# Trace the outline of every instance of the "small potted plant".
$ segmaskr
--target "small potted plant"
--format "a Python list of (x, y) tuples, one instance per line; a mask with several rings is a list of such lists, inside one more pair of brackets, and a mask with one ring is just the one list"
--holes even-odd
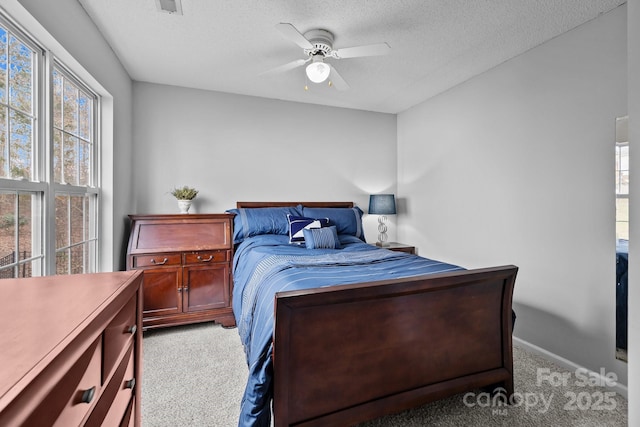
[(174, 188), (171, 193), (178, 201), (178, 205), (181, 213), (185, 214), (189, 211), (192, 201), (198, 194), (198, 190), (187, 186), (184, 186), (180, 188)]

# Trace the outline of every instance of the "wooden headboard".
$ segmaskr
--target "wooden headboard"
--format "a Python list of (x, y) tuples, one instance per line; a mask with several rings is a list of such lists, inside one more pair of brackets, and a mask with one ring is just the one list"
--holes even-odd
[(306, 207), (321, 208), (319, 207), (332, 208), (350, 208), (354, 207), (353, 202), (237, 202), (237, 208), (252, 208), (275, 207), (284, 207), (302, 205)]

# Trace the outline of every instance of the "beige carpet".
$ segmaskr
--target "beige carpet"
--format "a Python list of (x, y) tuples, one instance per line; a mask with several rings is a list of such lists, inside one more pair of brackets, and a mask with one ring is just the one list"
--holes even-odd
[[(237, 425), (239, 406), (247, 376), (247, 369), (237, 329), (225, 329), (212, 323), (201, 324), (148, 331), (143, 335), (142, 423), (143, 427), (182, 427), (190, 426), (233, 427)], [(582, 376), (559, 367), (536, 355), (514, 347), (514, 375), (517, 401), (511, 406), (492, 405), (489, 399), (479, 391), (468, 395), (462, 394), (412, 410), (364, 423), (359, 427), (488, 426), (574, 426), (578, 427), (627, 426), (627, 403), (624, 398), (603, 388), (585, 385)], [(549, 385), (564, 375), (566, 386)], [(539, 385), (537, 380), (544, 372), (550, 380)]]

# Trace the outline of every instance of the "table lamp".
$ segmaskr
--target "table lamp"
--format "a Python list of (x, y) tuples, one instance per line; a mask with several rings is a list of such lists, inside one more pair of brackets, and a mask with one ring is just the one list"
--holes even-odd
[(372, 214), (379, 215), (378, 220), (378, 240), (376, 243), (377, 246), (386, 246), (387, 234), (386, 235), (387, 227), (385, 223), (387, 219), (387, 215), (396, 214), (395, 198), (393, 194), (380, 194), (376, 195), (370, 195), (368, 214)]

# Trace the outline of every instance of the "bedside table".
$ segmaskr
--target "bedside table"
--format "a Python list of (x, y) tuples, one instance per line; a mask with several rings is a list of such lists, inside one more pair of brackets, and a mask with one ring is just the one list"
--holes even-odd
[[(387, 249), (394, 251), (403, 252), (411, 254), (415, 254), (415, 248), (416, 247), (397, 242), (386, 242), (385, 246), (382, 246), (382, 248)], [(379, 247), (381, 246), (377, 246), (375, 243), (372, 245)]]

